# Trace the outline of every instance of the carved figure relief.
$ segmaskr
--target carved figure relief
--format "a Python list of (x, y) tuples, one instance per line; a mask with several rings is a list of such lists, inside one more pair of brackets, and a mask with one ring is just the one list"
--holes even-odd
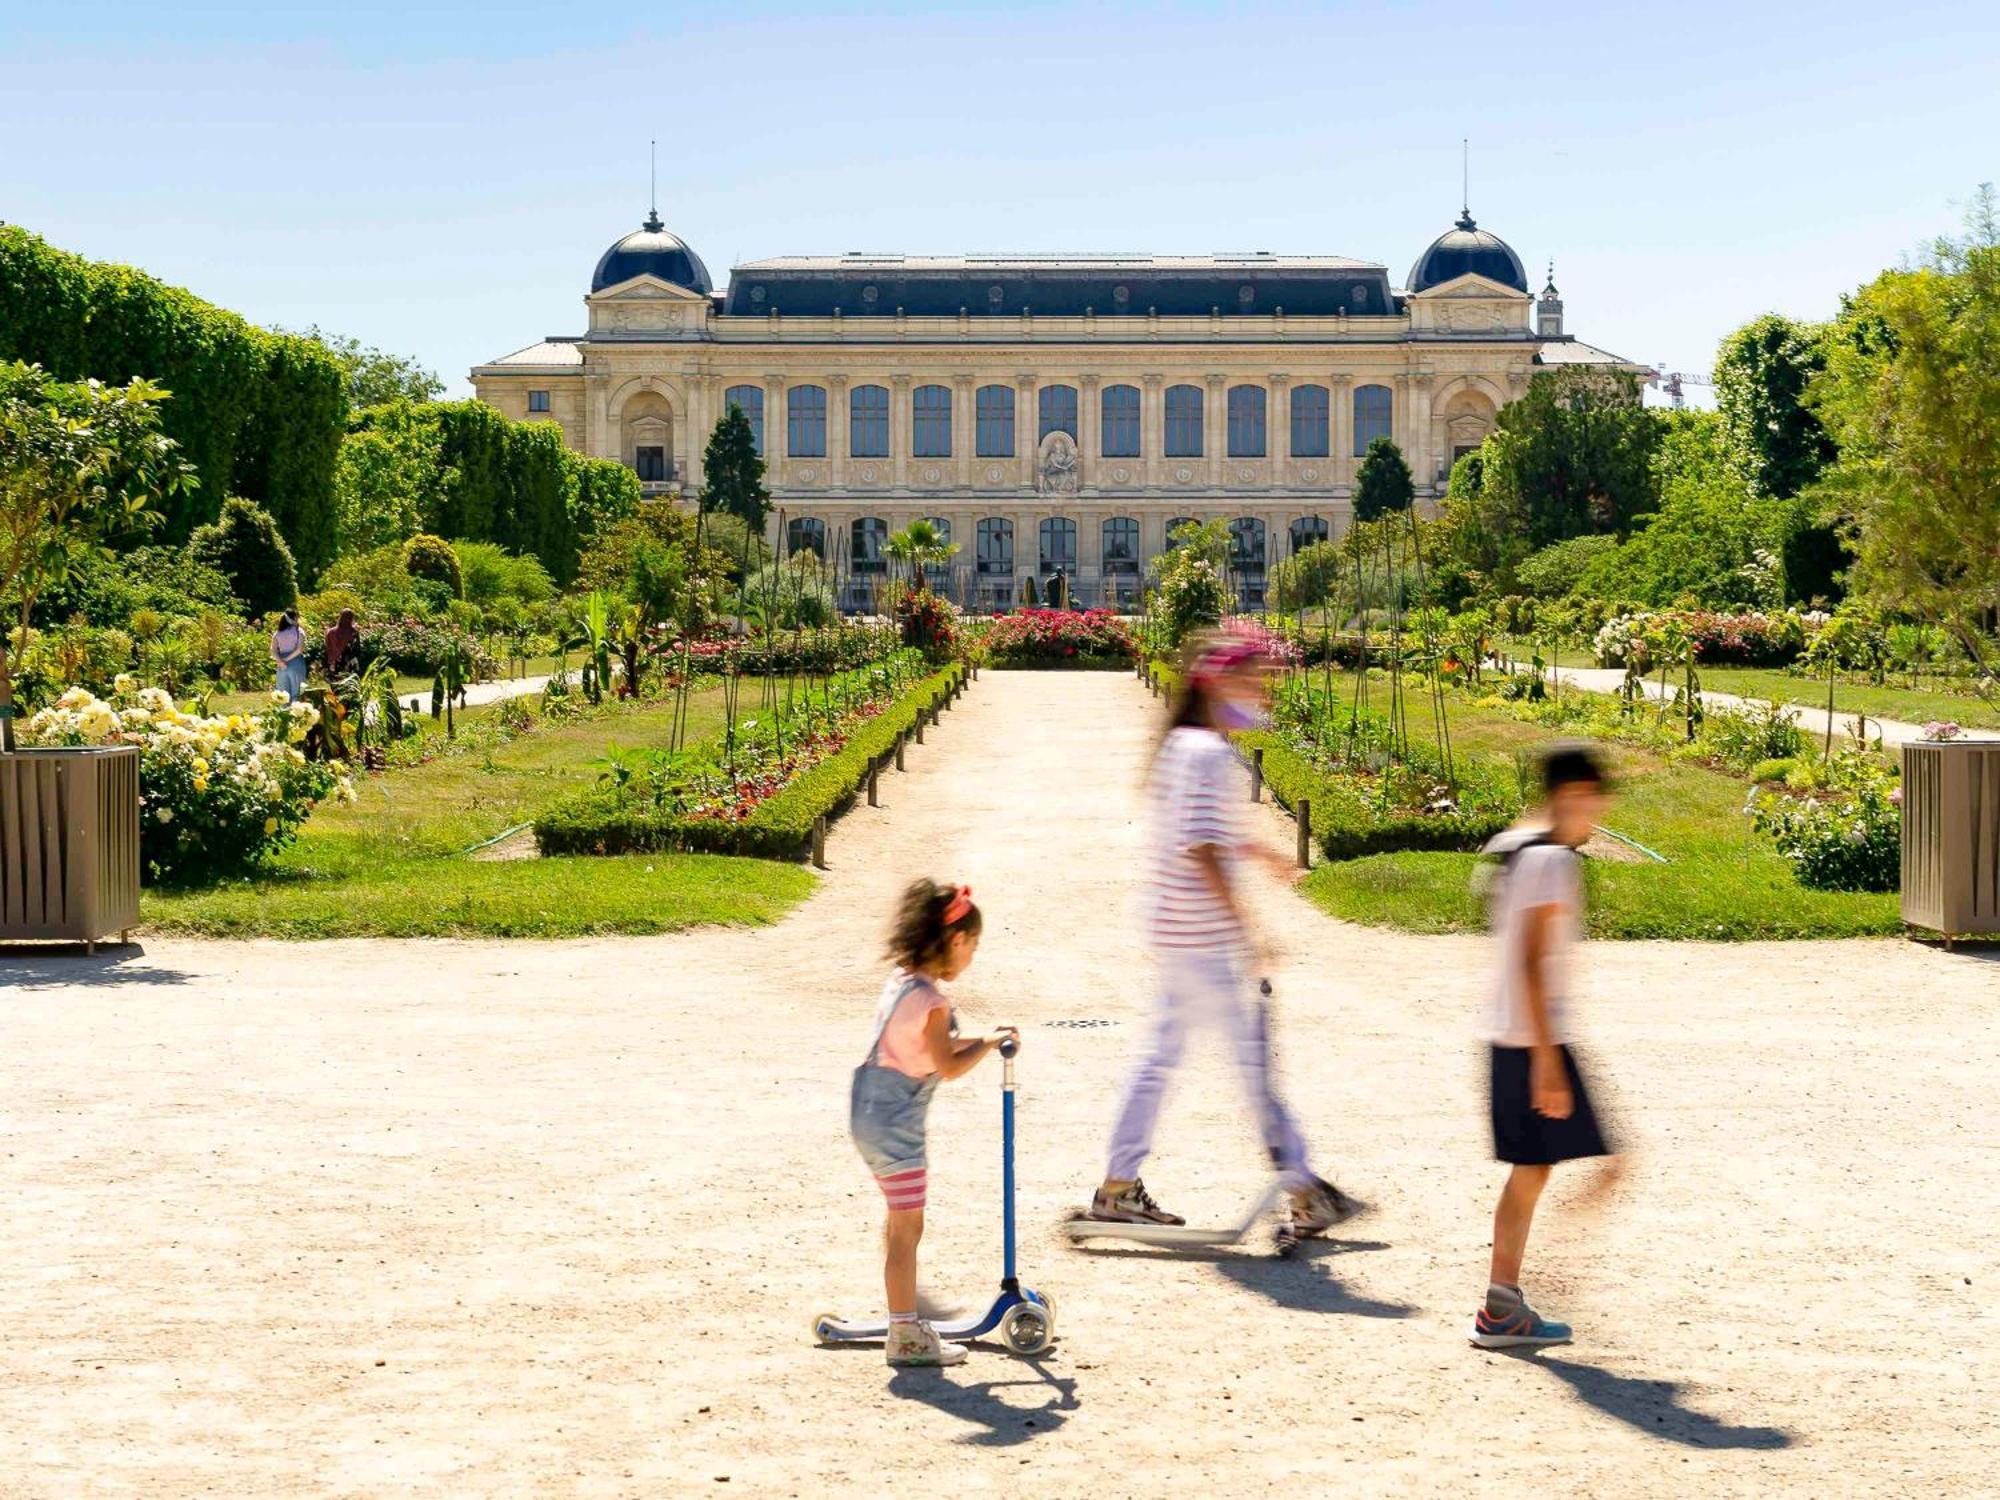
[(1049, 434), (1041, 446), (1038, 491), (1046, 495), (1074, 496), (1077, 492), (1079, 480), (1077, 447), (1074, 440), (1065, 431), (1057, 430)]

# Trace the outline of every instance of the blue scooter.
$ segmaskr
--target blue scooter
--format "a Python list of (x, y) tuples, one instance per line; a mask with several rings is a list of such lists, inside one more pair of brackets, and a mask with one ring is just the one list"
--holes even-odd
[[(1053, 1299), (1019, 1284), (1016, 1268), (1016, 1233), (1014, 1161), (1016, 1088), (1013, 1062), (1019, 1044), (1009, 1039), (998, 1048), (1003, 1060), (1003, 1220), (1004, 1272), (999, 1295), (984, 1313), (933, 1325), (940, 1338), (951, 1342), (978, 1338), (998, 1329), (1000, 1338), (1011, 1351), (1027, 1357), (1045, 1352), (1054, 1341), (1056, 1309)], [(823, 1312), (812, 1319), (813, 1337), (821, 1344), (885, 1341), (888, 1331), (887, 1321), (848, 1321)]]

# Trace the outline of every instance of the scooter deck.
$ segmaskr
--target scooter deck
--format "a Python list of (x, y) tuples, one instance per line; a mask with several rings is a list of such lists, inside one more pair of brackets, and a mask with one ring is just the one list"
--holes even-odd
[[(987, 1311), (954, 1320), (935, 1322), (931, 1325), (941, 1338), (949, 1341), (977, 1338), (995, 1330), (1012, 1307), (1025, 1303), (1047, 1306), (1046, 1298), (1031, 1290), (1019, 1292), (1003, 1292)], [(850, 1320), (824, 1316), (815, 1322), (814, 1330), (821, 1343), (858, 1342), (881, 1342), (888, 1336), (887, 1320)]]
[(1081, 1211), (1063, 1224), (1063, 1232), (1075, 1243), (1104, 1239), (1180, 1248), (1214, 1248), (1240, 1244), (1254, 1234), (1278, 1203), (1283, 1193), (1282, 1183), (1274, 1181), (1242, 1221), (1233, 1227), (1221, 1229), (1089, 1219)]

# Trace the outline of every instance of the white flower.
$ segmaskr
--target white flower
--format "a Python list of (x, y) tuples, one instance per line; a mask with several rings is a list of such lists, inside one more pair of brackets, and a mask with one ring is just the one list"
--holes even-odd
[(269, 700), (273, 706), (282, 707), (288, 706), (290, 701), (284, 691), (273, 689), (269, 695)]
[(162, 806), (156, 810), (155, 815), (156, 821), (163, 825), (170, 823), (174, 817), (171, 807)]

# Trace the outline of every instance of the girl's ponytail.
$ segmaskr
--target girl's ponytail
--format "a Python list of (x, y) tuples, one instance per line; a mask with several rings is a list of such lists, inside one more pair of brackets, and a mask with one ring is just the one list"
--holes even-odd
[(887, 955), (906, 969), (917, 970), (942, 957), (952, 935), (962, 933), (976, 937), (982, 930), (982, 917), (968, 886), (942, 884), (925, 878), (912, 882), (903, 892), (888, 938)]

